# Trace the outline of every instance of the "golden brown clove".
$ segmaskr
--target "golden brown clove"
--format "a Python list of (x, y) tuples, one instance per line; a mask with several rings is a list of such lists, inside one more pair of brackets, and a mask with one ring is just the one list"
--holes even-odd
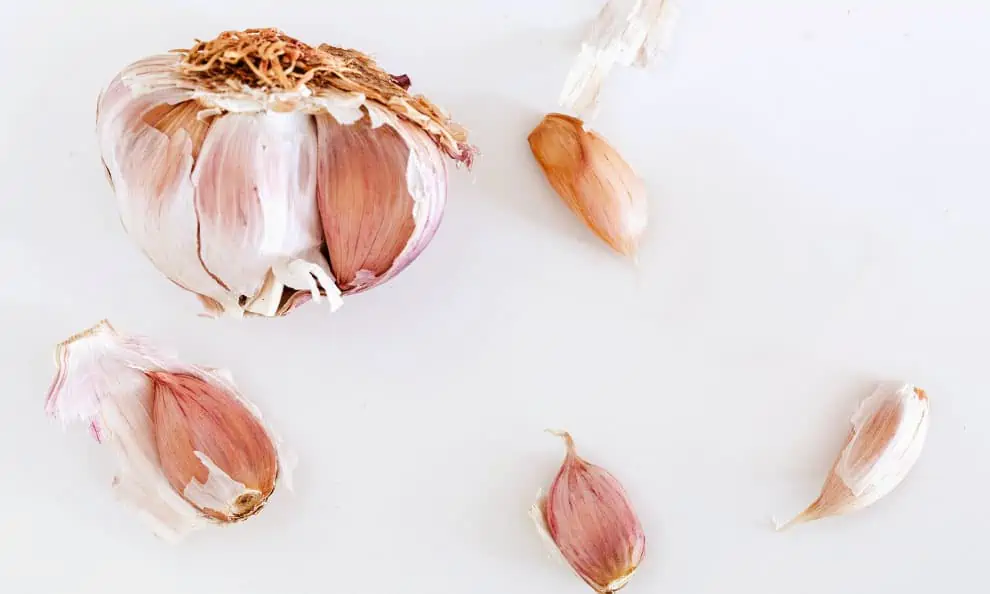
[(597, 235), (617, 251), (628, 256), (633, 256), (647, 223), (647, 206), (645, 186), (631, 168), (608, 142), (596, 133), (585, 129), (582, 120), (563, 114), (554, 113), (546, 116), (527, 138), (533, 154), (551, 185), (569, 208)]

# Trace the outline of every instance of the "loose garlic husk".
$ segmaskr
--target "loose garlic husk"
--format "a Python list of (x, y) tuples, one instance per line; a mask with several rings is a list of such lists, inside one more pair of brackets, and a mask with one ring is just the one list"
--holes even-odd
[(624, 255), (633, 256), (647, 224), (647, 205), (645, 185), (632, 169), (606, 140), (594, 132), (585, 129), (582, 120), (563, 114), (556, 113), (547, 115), (528, 137), (532, 152), (552, 187), (572, 211), (597, 235), (614, 249)]
[(920, 456), (930, 424), (929, 401), (925, 391), (910, 384), (880, 386), (862, 402), (851, 420), (853, 426), (845, 445), (835, 461), (818, 498), (798, 516), (778, 527), (778, 530), (830, 516), (838, 516), (870, 506), (894, 490), (905, 478)]
[(123, 226), (157, 267), (176, 284), (198, 295), (209, 314), (281, 316), (305, 301), (326, 298), (335, 310), (343, 296), (373, 287), (398, 274), (426, 247), (439, 225), (447, 194), (447, 173), (442, 152), (469, 166), (474, 153), (463, 131), (427, 99), (407, 93), (408, 77), (388, 75), (363, 53), (324, 45), (312, 48), (273, 29), (228, 32), (188, 49), (143, 59), (126, 68), (111, 83), (98, 103), (97, 128), (103, 161), (117, 198)]
[(225, 524), (240, 521), (259, 512), (287, 471), (270, 430), (265, 428), (256, 409), (240, 396), (226, 372), (187, 364), (153, 346), (146, 339), (121, 335), (105, 321), (59, 344), (56, 350), (57, 372), (46, 400), (46, 411), (65, 425), (76, 420), (88, 423), (95, 439), (115, 450), (120, 467), (113, 483), (120, 498), (140, 512), (157, 535), (173, 541), (208, 523)]
[(600, 92), (607, 77), (615, 65), (632, 66), (645, 69), (670, 42), (679, 11), (675, 0), (608, 0), (590, 25), (582, 41), (581, 49), (568, 74), (559, 98), (559, 104), (564, 110), (576, 113), (583, 118), (590, 119), (596, 114)]
[(610, 473), (578, 456), (571, 436), (565, 432), (553, 432), (564, 439), (567, 450), (565, 459), (546, 496), (540, 495), (529, 513), (540, 533), (583, 580), (600, 594), (611, 594), (625, 586), (634, 574), (645, 554), (646, 540), (641, 524), (623, 487)]

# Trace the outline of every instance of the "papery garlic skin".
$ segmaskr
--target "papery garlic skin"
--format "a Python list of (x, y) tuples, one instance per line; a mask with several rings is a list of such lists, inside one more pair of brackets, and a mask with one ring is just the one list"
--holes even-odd
[(119, 467), (113, 483), (118, 496), (141, 514), (159, 537), (174, 541), (211, 522), (227, 523), (242, 520), (258, 512), (271, 496), (284, 467), (277, 440), (263, 424), (255, 408), (241, 397), (225, 372), (186, 364), (149, 343), (146, 339), (119, 334), (105, 321), (61, 343), (56, 350), (57, 372), (46, 400), (46, 412), (66, 425), (77, 420), (88, 423), (95, 438), (115, 452)]
[(835, 461), (818, 499), (799, 515), (777, 529), (832, 516), (841, 515), (867, 507), (889, 494), (904, 480), (919, 458), (930, 426), (929, 399), (925, 391), (911, 384), (883, 384), (861, 403), (851, 420), (853, 426), (845, 446)]
[(622, 255), (633, 256), (647, 225), (648, 209), (645, 186), (629, 165), (606, 140), (594, 132), (586, 130), (581, 119), (555, 113), (546, 115), (541, 122), (530, 134), (528, 140), (533, 154), (551, 185), (569, 208), (597, 235)]
[(600, 93), (607, 77), (615, 65), (633, 66), (644, 68), (649, 65), (660, 51), (668, 46), (672, 38), (672, 32), (679, 14), (675, 0), (608, 0), (588, 29), (582, 42), (581, 49), (568, 74), (559, 98), (560, 105), (564, 110), (573, 112), (585, 119), (591, 119), (596, 115)]
[[(124, 227), (155, 265), (176, 284), (198, 295), (210, 315), (282, 315), (306, 301), (327, 299), (333, 310), (341, 305), (341, 294), (368, 289), (394, 276), (419, 254), (435, 233), (446, 198), (447, 172), (442, 153), (470, 166), (474, 153), (463, 131), (425, 98), (408, 94), (408, 77), (392, 77), (361, 53), (325, 45), (314, 49), (271, 28), (227, 33), (192, 48), (137, 61), (118, 75), (98, 101), (97, 130), (104, 164), (115, 193)], [(381, 170), (362, 160), (358, 146), (375, 146), (382, 139), (395, 146), (392, 169)], [(341, 253), (341, 245), (357, 245), (356, 253)], [(351, 195), (367, 181), (362, 198)], [(388, 192), (402, 199), (389, 202)]]
[(550, 542), (580, 578), (601, 594), (609, 594), (617, 591), (628, 583), (645, 555), (646, 541), (641, 524), (624, 489), (615, 477), (602, 468), (588, 462), (577, 455), (572, 438), (567, 432), (560, 432), (567, 446), (567, 455), (546, 496), (539, 499), (530, 513), (542, 535)]

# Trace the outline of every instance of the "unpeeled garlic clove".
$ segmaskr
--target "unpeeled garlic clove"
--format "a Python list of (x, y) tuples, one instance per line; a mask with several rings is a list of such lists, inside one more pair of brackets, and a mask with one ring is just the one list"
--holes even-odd
[(198, 156), (191, 180), (196, 189), (196, 207), (199, 224), (199, 252), (202, 265), (220, 280), (232, 295), (244, 296), (243, 306), (248, 312), (271, 316), (275, 314), (286, 289), (307, 291), (318, 301), (324, 293), (329, 296), (333, 310), (340, 305), (340, 296), (327, 262), (320, 251), (323, 240), (315, 201), (317, 153), (316, 130), (311, 115), (291, 113), (230, 113), (216, 118)]
[(556, 433), (565, 440), (567, 451), (565, 459), (546, 496), (541, 496), (531, 510), (531, 515), (541, 534), (548, 539), (580, 578), (601, 594), (609, 594), (617, 591), (628, 583), (644, 557), (646, 544), (645, 535), (639, 520), (625, 491), (617, 479), (604, 469), (589, 462), (577, 455), (572, 437), (566, 432)]
[(120, 465), (113, 482), (119, 497), (137, 510), (159, 536), (175, 541), (210, 522), (229, 523), (248, 518), (262, 508), (287, 470), (278, 451), (276, 440), (263, 424), (256, 409), (241, 397), (225, 372), (186, 364), (151, 344), (146, 339), (119, 334), (105, 321), (61, 343), (56, 350), (57, 372), (46, 400), (46, 411), (64, 424), (79, 420), (88, 423), (95, 438), (115, 451)]
[(871, 505), (888, 494), (903, 481), (920, 456), (927, 434), (930, 421), (928, 396), (925, 391), (910, 384), (878, 386), (871, 396), (865, 399), (851, 419), (852, 429), (844, 447), (835, 461), (818, 498), (798, 516), (777, 528), (781, 530), (791, 526), (831, 516), (842, 515)]
[(628, 256), (634, 255), (647, 223), (647, 204), (645, 186), (632, 169), (604, 139), (594, 132), (586, 130), (581, 120), (564, 114), (548, 114), (531, 133), (528, 139), (533, 154), (551, 185), (572, 211), (597, 235), (617, 251)]

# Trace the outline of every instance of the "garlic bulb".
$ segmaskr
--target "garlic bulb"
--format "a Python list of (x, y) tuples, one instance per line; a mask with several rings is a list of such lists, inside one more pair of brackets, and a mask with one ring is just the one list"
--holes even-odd
[(242, 398), (225, 372), (186, 364), (150, 344), (147, 340), (118, 334), (106, 320), (60, 344), (56, 350), (57, 372), (47, 398), (46, 411), (64, 424), (74, 421), (87, 422), (95, 439), (115, 450), (120, 469), (113, 483), (120, 497), (138, 510), (157, 535), (173, 541), (208, 523), (233, 523), (254, 515), (265, 505), (286, 470), (271, 433), (265, 428), (256, 409)]
[(841, 515), (868, 507), (888, 494), (903, 481), (920, 456), (930, 424), (929, 401), (925, 391), (910, 384), (880, 386), (862, 402), (851, 420), (852, 428), (844, 448), (837, 457), (817, 499), (797, 517), (778, 527), (778, 531), (794, 525), (832, 516)]
[(470, 166), (474, 153), (463, 131), (426, 98), (408, 94), (409, 77), (392, 77), (362, 53), (325, 45), (313, 48), (271, 28), (226, 33), (190, 48), (139, 60), (115, 77), (98, 102), (97, 127), (102, 158), (117, 199), (123, 225), (151, 261), (176, 284), (198, 295), (209, 314), (280, 316), (307, 300), (321, 301), (325, 296), (333, 309), (340, 305), (341, 296), (371, 288), (398, 274), (426, 247), (439, 225), (447, 194), (447, 172), (442, 153)]
[(573, 440), (567, 432), (556, 433), (565, 440), (567, 451), (566, 457), (546, 496), (541, 496), (529, 512), (539, 531), (570, 566), (588, 585), (601, 594), (613, 594), (628, 583), (645, 555), (646, 541), (642, 526), (625, 491), (617, 479), (604, 469), (589, 462), (577, 455)]
[(645, 185), (621, 156), (604, 138), (592, 131), (586, 130), (582, 120), (559, 113), (547, 114), (538, 126), (530, 133), (528, 140), (533, 154), (551, 185), (569, 208), (597, 235), (622, 255), (634, 256), (648, 219)]

